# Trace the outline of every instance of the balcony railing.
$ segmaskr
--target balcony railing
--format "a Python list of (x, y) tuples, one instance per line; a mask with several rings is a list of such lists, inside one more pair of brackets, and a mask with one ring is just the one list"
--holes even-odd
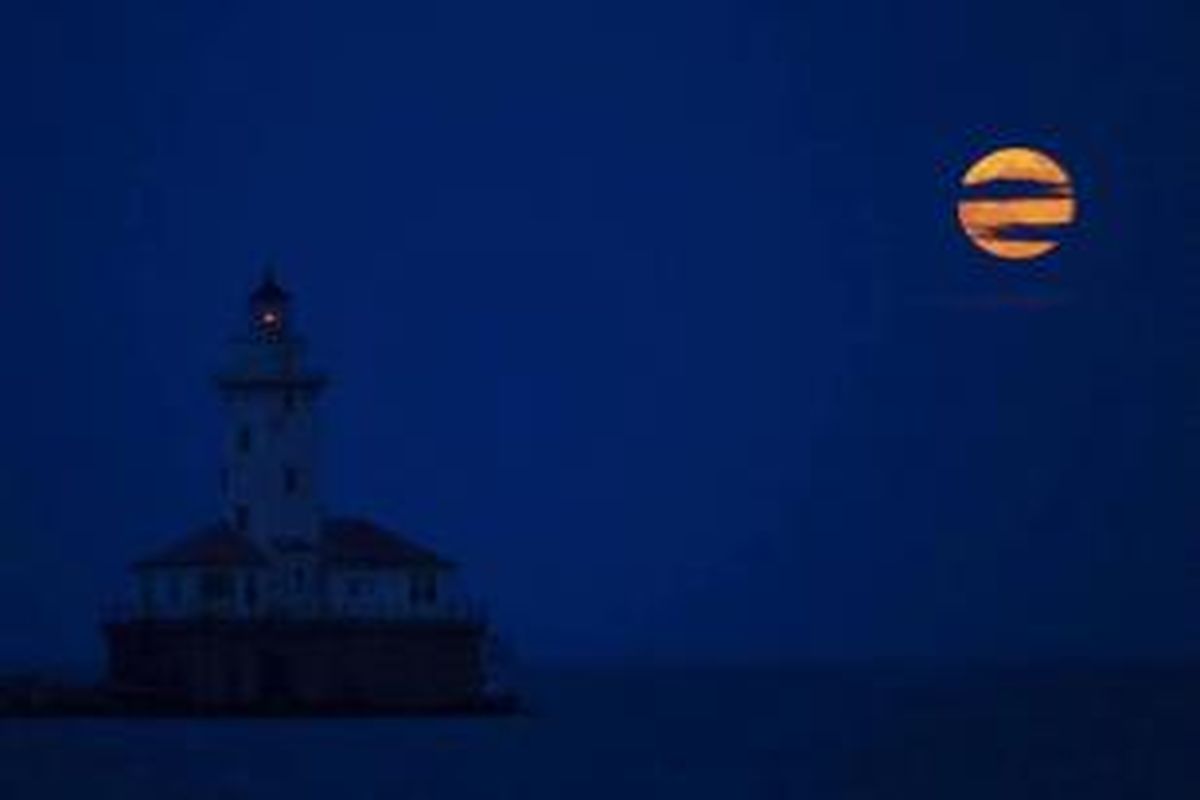
[(120, 623), (140, 621), (254, 620), (269, 621), (341, 621), (353, 623), (436, 622), (465, 622), (485, 624), (489, 621), (486, 607), (480, 602), (469, 600), (451, 600), (432, 606), (383, 609), (366, 607), (350, 608), (329, 607), (319, 604), (306, 608), (277, 604), (251, 609), (237, 607), (231, 603), (205, 603), (185, 604), (171, 608), (149, 607), (137, 602), (119, 601), (108, 604), (102, 609), (102, 622), (107, 623)]

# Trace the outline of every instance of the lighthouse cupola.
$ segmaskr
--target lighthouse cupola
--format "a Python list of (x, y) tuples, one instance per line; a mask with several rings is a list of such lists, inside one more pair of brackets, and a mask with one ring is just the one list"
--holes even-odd
[(286, 336), (289, 313), (289, 295), (277, 282), (272, 268), (268, 267), (260, 284), (250, 295), (250, 315), (251, 329), (254, 336), (263, 341), (279, 341)]

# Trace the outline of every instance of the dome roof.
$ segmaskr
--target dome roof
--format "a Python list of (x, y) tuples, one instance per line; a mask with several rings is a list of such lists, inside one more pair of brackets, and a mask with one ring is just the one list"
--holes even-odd
[(286, 302), (289, 298), (289, 294), (280, 286), (275, 277), (274, 270), (269, 267), (265, 271), (261, 282), (253, 291), (250, 296), (251, 303), (255, 305), (278, 304)]

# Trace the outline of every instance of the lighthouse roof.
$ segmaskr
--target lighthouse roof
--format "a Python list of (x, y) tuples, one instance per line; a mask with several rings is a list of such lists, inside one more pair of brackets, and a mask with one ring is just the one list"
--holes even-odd
[(321, 559), (327, 563), (343, 566), (386, 567), (418, 567), (447, 568), (454, 565), (429, 549), (397, 534), (387, 530), (368, 520), (355, 518), (335, 518), (326, 521), (323, 527), (319, 548)]
[(289, 299), (289, 295), (278, 282), (272, 268), (268, 267), (265, 271), (261, 281), (251, 294), (251, 302), (258, 304), (276, 303), (285, 302)]
[(135, 563), (135, 568), (202, 566), (265, 566), (267, 558), (261, 547), (249, 537), (235, 530), (228, 523), (220, 522), (205, 527), (174, 542), (158, 552)]
[[(419, 567), (435, 569), (449, 569), (455, 565), (431, 550), (404, 537), (389, 531), (368, 520), (355, 518), (333, 518), (324, 522), (319, 540), (313, 542), (299, 538), (282, 538), (271, 541), (273, 551), (283, 553), (312, 552), (320, 563), (344, 567), (378, 568)], [(226, 522), (218, 522), (203, 528), (134, 563), (134, 569), (181, 567), (260, 567), (268, 565), (270, 558), (265, 548), (249, 536), (236, 530)]]

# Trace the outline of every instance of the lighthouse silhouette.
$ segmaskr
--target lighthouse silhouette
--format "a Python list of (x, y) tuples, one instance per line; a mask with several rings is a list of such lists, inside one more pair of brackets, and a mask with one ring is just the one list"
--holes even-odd
[(481, 708), (487, 701), (485, 654), (489, 626), (459, 585), (456, 563), (369, 520), (327, 515), (320, 496), (317, 405), (329, 381), (306, 363), (304, 340), (296, 334), (291, 297), (269, 268), (248, 297), (246, 328), (231, 340), (226, 363), (214, 380), (225, 416), (219, 483), (223, 516), (133, 563), (133, 599), (103, 625), (109, 653), (109, 685), (115, 696), (136, 707), (213, 711), (432, 710)]

